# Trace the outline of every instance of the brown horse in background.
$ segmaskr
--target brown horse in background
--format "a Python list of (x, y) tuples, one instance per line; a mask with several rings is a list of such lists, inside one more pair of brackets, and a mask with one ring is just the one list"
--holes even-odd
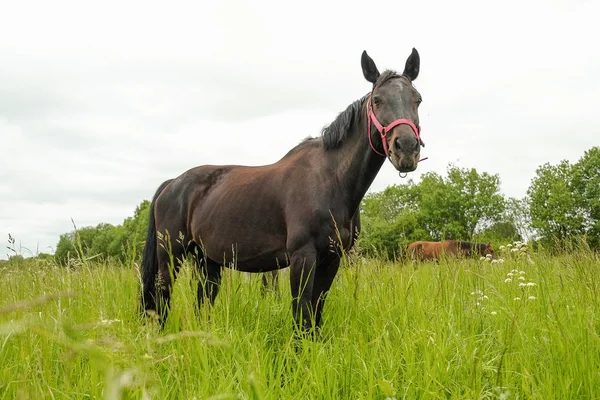
[[(412, 83), (419, 75), (420, 61), (418, 52), (413, 48), (402, 74), (389, 70), (380, 73), (373, 60), (363, 51), (361, 62), (363, 75), (372, 86), (371, 92), (350, 104), (331, 124), (322, 130), (321, 137), (306, 139), (273, 164), (258, 166), (228, 165), (203, 165), (190, 169), (174, 179), (167, 180), (159, 186), (151, 202), (148, 228), (141, 269), (142, 281), (142, 306), (145, 311), (157, 311), (162, 326), (167, 318), (172, 288), (183, 260), (189, 255), (194, 256), (201, 279), (197, 288), (198, 305), (205, 301), (214, 302), (220, 287), (222, 267), (229, 267), (243, 272), (262, 273), (289, 267), (293, 317), (298, 327), (306, 331), (319, 326), (326, 296), (338, 271), (342, 249), (348, 251), (354, 244), (358, 230), (361, 201), (387, 159), (401, 174), (416, 170), (420, 157), (421, 138), (418, 108), (422, 98)], [(260, 144), (250, 131), (246, 142), (269, 147), (269, 141)], [(202, 135), (220, 135), (222, 132), (207, 132)], [(280, 133), (286, 134), (284, 124)]]
[(474, 243), (466, 241), (446, 240), (441, 242), (419, 241), (411, 243), (407, 248), (406, 252), (414, 260), (424, 261), (427, 260), (439, 260), (442, 253), (454, 257), (470, 257), (474, 255), (486, 256), (490, 253), (494, 258), (494, 251), (490, 243)]

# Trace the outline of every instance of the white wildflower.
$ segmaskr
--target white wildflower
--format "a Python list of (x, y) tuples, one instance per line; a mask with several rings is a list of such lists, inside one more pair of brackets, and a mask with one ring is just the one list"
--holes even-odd
[(528, 300), (534, 300), (537, 298), (534, 296), (530, 296), (529, 295)]
[(484, 256), (480, 257), (480, 261), (486, 260), (486, 257), (482, 257)]
[(516, 269), (511, 270), (512, 273), (516, 273), (520, 272)]
[(526, 285), (526, 286), (531, 287), (536, 286), (536, 283), (532, 282), (528, 282)]
[(525, 280), (526, 278), (522, 276), (519, 276), (518, 279), (521, 280)]
[(517, 252), (520, 250), (517, 248), (513, 248), (512, 247), (511, 252)]
[(486, 254), (486, 256), (484, 257), (491, 259), (493, 258), (492, 254)]
[[(510, 395), (510, 391), (508, 390), (504, 390), (506, 391), (499, 392), (499, 396), (498, 399), (501, 400), (506, 400), (508, 399)], [(500, 389), (502, 388), (498, 388), (498, 392)]]
[(507, 247), (503, 245), (498, 248), (501, 250), (503, 250)]
[(490, 312), (491, 315), (497, 315), (497, 312), (495, 311)]
[(525, 283), (521, 282), (520, 284), (519, 282), (519, 287), (525, 287), (528, 285)]
[(512, 281), (512, 279), (510, 278), (506, 278), (505, 281), (507, 283), (511, 283)]
[(110, 325), (117, 322), (122, 322), (118, 319), (116, 319), (110, 320), (111, 319), (105, 320), (107, 319), (102, 319), (99, 321), (101, 325)]
[(511, 248), (512, 246), (512, 244), (507, 244), (507, 246), (505, 247)]
[(512, 277), (514, 276), (514, 273), (513, 272), (509, 272), (508, 274), (507, 272), (507, 276)]
[(522, 299), (520, 297), (516, 297), (512, 300), (516, 301), (520, 301)]
[(525, 271), (519, 271), (520, 276), (521, 275), (524, 275), (525, 273)]

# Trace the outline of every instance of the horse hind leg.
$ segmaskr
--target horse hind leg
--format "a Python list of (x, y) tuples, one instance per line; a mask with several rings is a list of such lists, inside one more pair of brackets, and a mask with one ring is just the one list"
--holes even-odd
[(158, 264), (158, 273), (157, 275), (158, 281), (156, 285), (156, 310), (160, 319), (161, 328), (163, 327), (167, 320), (170, 308), (171, 293), (184, 258), (186, 254), (185, 249), (179, 245), (169, 247), (165, 245), (159, 245), (157, 250)]

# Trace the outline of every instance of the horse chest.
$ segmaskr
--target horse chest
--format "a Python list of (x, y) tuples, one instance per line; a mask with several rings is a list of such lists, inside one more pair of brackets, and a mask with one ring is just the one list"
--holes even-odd
[(341, 245), (345, 248), (350, 241), (351, 235), (351, 225), (350, 220), (341, 218), (334, 220), (331, 219), (326, 223), (321, 224), (316, 233), (316, 246), (321, 249), (328, 248), (337, 248)]

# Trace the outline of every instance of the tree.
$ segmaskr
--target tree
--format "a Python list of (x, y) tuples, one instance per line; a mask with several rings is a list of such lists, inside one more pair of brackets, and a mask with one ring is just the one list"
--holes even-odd
[(60, 235), (59, 240), (56, 246), (55, 253), (55, 258), (59, 264), (66, 265), (69, 259), (77, 256), (77, 252), (75, 248), (75, 243), (74, 239), (75, 235), (73, 232)]
[(517, 231), (519, 236), (518, 240), (530, 240), (533, 236), (529, 206), (527, 198), (518, 199), (512, 197), (505, 200), (505, 209), (504, 220), (511, 223)]
[(491, 225), (476, 235), (476, 240), (480, 242), (485, 242), (492, 241), (498, 243), (503, 243), (523, 240), (516, 227), (512, 222), (506, 221), (500, 221), (502, 222), (497, 222)]
[(594, 147), (585, 152), (583, 157), (573, 166), (573, 171), (572, 188), (575, 193), (576, 199), (580, 203), (584, 221), (583, 221), (590, 246), (600, 250), (600, 147)]
[(129, 260), (136, 260), (140, 258), (145, 238), (149, 215), (150, 201), (144, 200), (136, 208), (133, 217), (127, 217), (121, 225), (113, 225), (105, 223), (101, 223), (94, 227), (89, 226), (78, 229), (72, 232), (61, 235), (55, 251), (55, 256), (58, 262), (64, 265), (69, 258), (83, 257), (105, 259), (110, 258), (125, 262)]
[(447, 171), (447, 178), (445, 179), (434, 173), (425, 174), (420, 184), (421, 200), (421, 208), (424, 220), (432, 237), (437, 240), (446, 239), (472, 239), (475, 233), (500, 220), (505, 208), (504, 199), (500, 191), (500, 180), (498, 175), (491, 175), (485, 172), (480, 174), (474, 168), (464, 169), (449, 165)]
[(418, 203), (420, 195), (418, 186), (410, 179), (407, 184), (390, 186), (380, 192), (368, 194), (363, 200), (361, 207), (361, 223), (362, 227), (361, 240), (363, 251), (370, 255), (384, 255), (391, 259), (398, 257), (404, 247), (411, 242), (420, 238), (430, 239), (422, 223)]
[(574, 190), (573, 179), (573, 167), (567, 160), (563, 160), (558, 165), (544, 164), (538, 168), (527, 193), (532, 227), (536, 229), (545, 240), (555, 240), (564, 241), (569, 237), (583, 234), (585, 230), (585, 217), (582, 208), (581, 196)]
[(476, 233), (495, 223), (503, 221), (504, 199), (499, 190), (500, 181), (498, 175), (480, 174), (474, 169), (461, 169), (449, 165), (447, 179), (435, 173), (428, 173), (423, 176), (419, 184), (415, 184), (411, 179), (407, 184), (391, 186), (380, 192), (367, 195), (361, 204), (362, 230), (361, 238), (364, 250), (370, 253), (374, 251), (396, 257), (406, 245), (416, 240), (472, 239)]

